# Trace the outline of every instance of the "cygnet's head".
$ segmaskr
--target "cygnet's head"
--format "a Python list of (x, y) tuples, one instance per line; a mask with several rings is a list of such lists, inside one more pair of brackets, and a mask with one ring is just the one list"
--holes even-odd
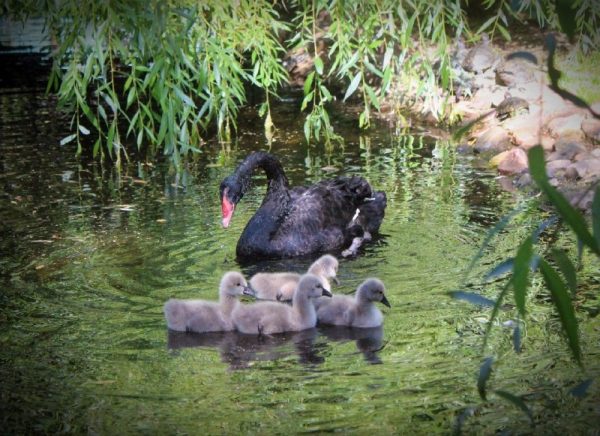
[(332, 297), (330, 290), (325, 288), (321, 279), (315, 275), (307, 273), (303, 275), (300, 279), (296, 293), (304, 294), (309, 298), (317, 298), (323, 296)]
[(247, 295), (254, 296), (254, 291), (248, 287), (246, 280), (242, 274), (238, 272), (232, 271), (233, 272), (228, 272), (222, 277), (220, 285), (220, 293), (225, 296), (230, 297), (236, 298), (243, 295)]
[(362, 301), (375, 302), (380, 302), (385, 305), (391, 308), (391, 306), (384, 293), (385, 291), (385, 287), (382, 281), (378, 279), (374, 278), (369, 278), (360, 285), (357, 290), (357, 298)]
[(339, 284), (339, 280), (337, 279), (337, 275), (339, 263), (337, 259), (333, 255), (326, 254), (321, 257), (314, 262), (310, 267), (309, 272), (313, 274), (319, 275), (328, 279), (332, 279), (334, 283)]

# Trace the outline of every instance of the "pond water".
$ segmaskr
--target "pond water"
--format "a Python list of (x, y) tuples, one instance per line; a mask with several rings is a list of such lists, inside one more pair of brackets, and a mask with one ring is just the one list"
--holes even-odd
[[(361, 136), (347, 116), (340, 114), (334, 123), (346, 140), (345, 147), (332, 152), (303, 144), (301, 119), (290, 104), (281, 105), (274, 118), (279, 131), (270, 151), (280, 157), (292, 184), (307, 184), (334, 175), (361, 174), (389, 197), (380, 237), (354, 258), (340, 260), (338, 293), (351, 293), (366, 277), (378, 277), (385, 282), (391, 309), (381, 306), (386, 321), (381, 329), (318, 328), (298, 333), (256, 338), (233, 333), (204, 335), (167, 332), (161, 306), (170, 297), (215, 299), (220, 276), (228, 270), (242, 270), (248, 277), (256, 271), (305, 270), (313, 259), (238, 264), (235, 257), (236, 240), (264, 195), (264, 177), (257, 177), (254, 189), (241, 201), (229, 229), (221, 229), (218, 185), (251, 150), (266, 149), (260, 121), (252, 111), (244, 112), (236, 145), (210, 144), (178, 175), (165, 164), (130, 163), (119, 178), (109, 165), (74, 159), (72, 148), (57, 146), (60, 139), (68, 134), (69, 119), (55, 112), (55, 103), (37, 89), (0, 92), (1, 181), (0, 334), (0, 425), (4, 433), (66, 433), (255, 434), (314, 432), (370, 433), (451, 433), (460, 421), (465, 434), (548, 432), (592, 433), (598, 431), (600, 354), (598, 311), (598, 267), (583, 271), (585, 281), (578, 302), (585, 371), (573, 364), (546, 292), (535, 282), (521, 355), (512, 351), (510, 329), (496, 326), (485, 354), (481, 349), (489, 309), (449, 298), (448, 292), (463, 285), (464, 272), (489, 231), (500, 218), (526, 199), (501, 189), (495, 173), (479, 166), (473, 158), (456, 154), (452, 145), (415, 131), (414, 141), (385, 127)], [(468, 289), (495, 298), (504, 284), (501, 279), (485, 284), (481, 277), (494, 265), (512, 255), (519, 241), (543, 216), (535, 210), (494, 241), (468, 279)], [(491, 394), (484, 403), (477, 393), (477, 375), (484, 356), (497, 356), (490, 387), (523, 396), (533, 413), (537, 427), (515, 405)], [(575, 398), (567, 391), (588, 377), (594, 380), (585, 398)], [(515, 317), (513, 309), (500, 313), (502, 323)], [(552, 239), (561, 243), (566, 235), (558, 233)]]

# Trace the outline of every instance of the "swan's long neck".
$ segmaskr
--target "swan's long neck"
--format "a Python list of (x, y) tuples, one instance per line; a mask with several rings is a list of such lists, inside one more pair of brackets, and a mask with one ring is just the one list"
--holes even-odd
[(243, 192), (249, 187), (251, 175), (256, 168), (264, 169), (268, 179), (268, 189), (260, 208), (247, 224), (237, 244), (237, 253), (243, 255), (247, 252), (255, 254), (262, 249), (268, 249), (271, 245), (271, 238), (280, 225), (280, 221), (285, 214), (289, 204), (290, 196), (288, 189), (288, 180), (279, 161), (271, 155), (265, 152), (255, 152), (238, 167), (236, 174), (242, 185)]
[(296, 314), (297, 320), (303, 327), (307, 327), (316, 325), (316, 311), (314, 305), (307, 296), (302, 294), (302, 292), (295, 291), (293, 298), (293, 307)]
[(242, 187), (242, 193), (244, 193), (249, 189), (251, 177), (256, 168), (261, 168), (265, 173), (268, 180), (268, 187), (267, 194), (281, 190), (287, 190), (288, 185), (288, 181), (280, 162), (274, 156), (265, 152), (259, 151), (251, 154), (237, 169), (235, 173)]
[(224, 315), (230, 316), (233, 311), (238, 303), (238, 298), (234, 297), (223, 292), (220, 292), (219, 305), (221, 310)]

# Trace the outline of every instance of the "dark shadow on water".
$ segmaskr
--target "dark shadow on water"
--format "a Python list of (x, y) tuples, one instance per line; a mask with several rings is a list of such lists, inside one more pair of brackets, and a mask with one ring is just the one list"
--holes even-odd
[[(317, 328), (272, 335), (250, 335), (233, 332), (191, 333), (168, 331), (167, 346), (170, 350), (199, 347), (218, 349), (222, 361), (229, 364), (231, 369), (244, 369), (249, 367), (252, 362), (276, 360), (287, 357), (293, 354), (297, 354), (301, 364), (313, 365), (322, 363), (325, 359), (319, 355), (314, 345), (317, 334)], [(287, 346), (292, 345), (293, 349)]]
[(366, 361), (370, 363), (382, 363), (377, 353), (382, 349), (383, 327), (369, 328), (354, 328), (335, 326), (321, 326), (317, 328), (309, 329), (298, 332), (291, 332), (272, 335), (250, 335), (233, 332), (192, 333), (186, 332), (168, 331), (167, 340), (167, 348), (174, 351), (186, 348), (198, 348), (216, 349), (220, 354), (222, 361), (229, 364), (232, 370), (249, 368), (252, 362), (279, 360), (296, 353), (299, 363), (305, 365), (317, 365), (323, 363), (325, 359), (319, 353), (320, 346), (314, 345), (319, 333), (329, 340), (339, 342), (356, 341), (357, 350), (363, 354)]
[(383, 326), (371, 328), (356, 328), (341, 326), (332, 326), (320, 325), (318, 328), (320, 333), (328, 339), (332, 341), (341, 342), (356, 341), (356, 347), (359, 352), (362, 353), (366, 361), (372, 364), (379, 364), (383, 363), (378, 354), (383, 347)]

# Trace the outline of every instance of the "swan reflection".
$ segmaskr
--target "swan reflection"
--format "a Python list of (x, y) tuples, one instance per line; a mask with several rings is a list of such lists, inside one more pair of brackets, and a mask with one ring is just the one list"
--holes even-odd
[(378, 364), (382, 363), (378, 353), (383, 347), (383, 326), (368, 328), (358, 328), (342, 326), (323, 325), (319, 327), (319, 332), (329, 340), (340, 342), (356, 341), (357, 350), (362, 353), (366, 361), (372, 364)]
[[(354, 328), (335, 326), (319, 326), (319, 327), (296, 332), (292, 332), (270, 335), (250, 335), (233, 332), (188, 333), (168, 330), (167, 343), (168, 349), (173, 350), (198, 347), (217, 350), (220, 354), (222, 361), (229, 364), (231, 370), (249, 368), (253, 362), (278, 360), (296, 354), (299, 362), (304, 365), (312, 365), (324, 363), (324, 358), (319, 351), (323, 349), (327, 341), (342, 342), (355, 341), (357, 349), (364, 357), (366, 361), (373, 364), (382, 362), (378, 354), (383, 345), (383, 327), (367, 328)], [(317, 342), (318, 337), (326, 340)]]
[(317, 334), (317, 329), (313, 328), (297, 332), (289, 332), (271, 335), (252, 335), (233, 332), (189, 333), (184, 332), (168, 331), (167, 345), (170, 350), (174, 350), (197, 347), (218, 349), (222, 361), (229, 364), (231, 369), (241, 369), (248, 368), (252, 362), (277, 360), (294, 354), (298, 355), (300, 364), (320, 364), (325, 360), (318, 354), (314, 345)]

